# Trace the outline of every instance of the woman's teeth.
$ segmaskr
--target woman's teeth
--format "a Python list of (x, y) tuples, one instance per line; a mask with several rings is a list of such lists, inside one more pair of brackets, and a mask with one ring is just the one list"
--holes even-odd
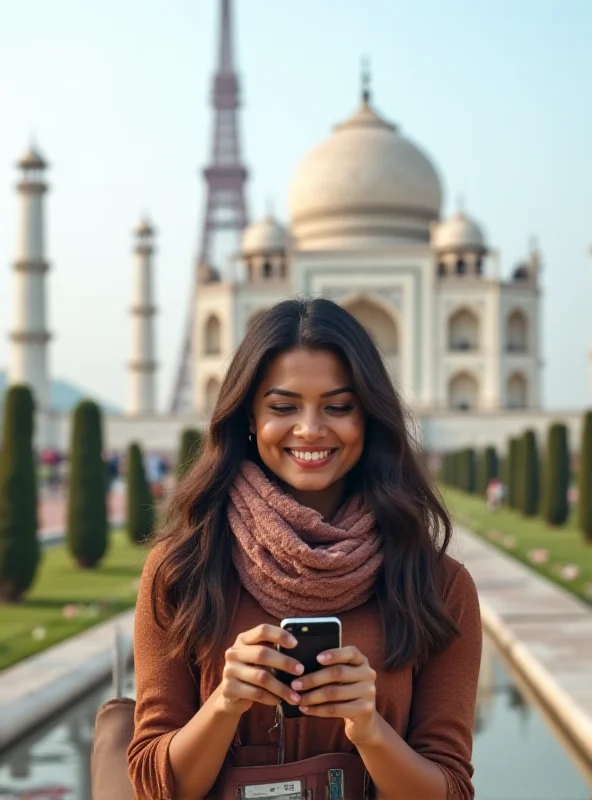
[(307, 461), (316, 461), (321, 460), (327, 458), (331, 454), (332, 450), (320, 451), (302, 451), (290, 450), (291, 455), (300, 460)]

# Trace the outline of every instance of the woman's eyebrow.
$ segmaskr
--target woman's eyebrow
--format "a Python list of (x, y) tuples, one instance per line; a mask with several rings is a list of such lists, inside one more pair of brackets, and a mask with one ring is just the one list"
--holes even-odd
[[(264, 398), (274, 394), (286, 397), (295, 398), (299, 398), (303, 396), (298, 393), (291, 391), (278, 388), (271, 388), (264, 394)], [(322, 398), (334, 396), (345, 393), (353, 393), (354, 389), (349, 386), (345, 386), (326, 392), (321, 395)]]

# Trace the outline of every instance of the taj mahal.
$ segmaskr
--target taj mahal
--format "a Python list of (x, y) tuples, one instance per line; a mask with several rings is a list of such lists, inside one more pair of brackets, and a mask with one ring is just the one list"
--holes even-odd
[(194, 407), (197, 413), (207, 417), (216, 398), (225, 363), (255, 317), (280, 300), (300, 293), (327, 297), (343, 305), (369, 330), (386, 360), (392, 378), (414, 410), (431, 415), (452, 412), (529, 412), (540, 409), (540, 389), (538, 253), (534, 250), (508, 283), (498, 278), (498, 253), (486, 243), (478, 223), (461, 211), (440, 222), (441, 182), (428, 157), (375, 110), (366, 95), (358, 109), (307, 155), (296, 170), (289, 191), (290, 220), (286, 228), (270, 214), (245, 229), (232, 280), (224, 280), (211, 270), (203, 271), (195, 307), (195, 338)]
[[(298, 294), (327, 297), (343, 305), (366, 327), (381, 351), (390, 374), (413, 413), (420, 443), (431, 451), (492, 444), (504, 449), (507, 437), (530, 427), (543, 432), (552, 419), (566, 421), (573, 436), (579, 436), (580, 412), (552, 412), (541, 407), (541, 257), (534, 243), (508, 279), (501, 278), (500, 253), (485, 237), (481, 224), (461, 206), (448, 218), (442, 218), (444, 183), (428, 154), (380, 110), (372, 95), (368, 73), (364, 73), (358, 106), (297, 164), (288, 190), (289, 220), (281, 221), (271, 213), (249, 224), (240, 200), (245, 178), (230, 120), (238, 107), (238, 81), (228, 55), (222, 54), (217, 80), (221, 151), (205, 174), (210, 189), (204, 231), (215, 228), (215, 212), (234, 191), (240, 199), (233, 206), (237, 244), (223, 263), (215, 263), (207, 246), (198, 259), (184, 353), (186, 400), (164, 413), (155, 408), (157, 312), (158, 301), (153, 292), (156, 230), (151, 221), (143, 218), (134, 231), (134, 289), (130, 307), (131, 347), (127, 361), (129, 377), (125, 413), (105, 416), (106, 446), (122, 450), (134, 439), (149, 449), (173, 453), (181, 430), (188, 425), (207, 426), (229, 360), (252, 321), (275, 303)], [(34, 146), (17, 162), (22, 175), (17, 188), (21, 207), (19, 253), (13, 265), (13, 317), (10, 335), (9, 383), (26, 383), (33, 388), (38, 408), (38, 434), (41, 444), (67, 449), (70, 417), (48, 408), (48, 348), (52, 345), (46, 317), (46, 294), (51, 275), (44, 248), (45, 159)], [(234, 147), (224, 155), (224, 134)]]

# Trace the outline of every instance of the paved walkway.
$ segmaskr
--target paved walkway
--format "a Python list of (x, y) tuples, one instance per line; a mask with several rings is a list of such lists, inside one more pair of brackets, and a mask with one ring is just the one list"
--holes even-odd
[(567, 728), (566, 733), (592, 766), (592, 608), (480, 538), (457, 526), (456, 537), (451, 553), (464, 563), (476, 582), (481, 603), (484, 628), (510, 663), (533, 688), (536, 698), (557, 724)]

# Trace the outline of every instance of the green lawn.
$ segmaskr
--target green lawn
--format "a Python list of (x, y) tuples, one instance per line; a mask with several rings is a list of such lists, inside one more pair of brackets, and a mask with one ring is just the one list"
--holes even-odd
[[(137, 594), (138, 581), (148, 550), (131, 544), (123, 531), (112, 532), (108, 553), (96, 570), (82, 570), (76, 567), (64, 546), (57, 546), (44, 552), (35, 584), (22, 604), (0, 605), (0, 670), (134, 606)], [(64, 613), (64, 606), (78, 604), (79, 608), (69, 610), (77, 615), (69, 618)]]
[[(449, 509), (456, 521), (485, 538), (493, 544), (565, 588), (586, 602), (592, 605), (592, 545), (586, 543), (580, 531), (572, 524), (555, 528), (549, 526), (539, 518), (527, 519), (520, 514), (505, 508), (495, 511), (488, 511), (484, 499), (444, 486), (442, 493)], [(559, 574), (567, 565), (573, 565), (579, 569), (579, 575), (570, 579)], [(547, 561), (539, 564), (533, 563), (532, 553), (537, 550), (547, 552)]]

